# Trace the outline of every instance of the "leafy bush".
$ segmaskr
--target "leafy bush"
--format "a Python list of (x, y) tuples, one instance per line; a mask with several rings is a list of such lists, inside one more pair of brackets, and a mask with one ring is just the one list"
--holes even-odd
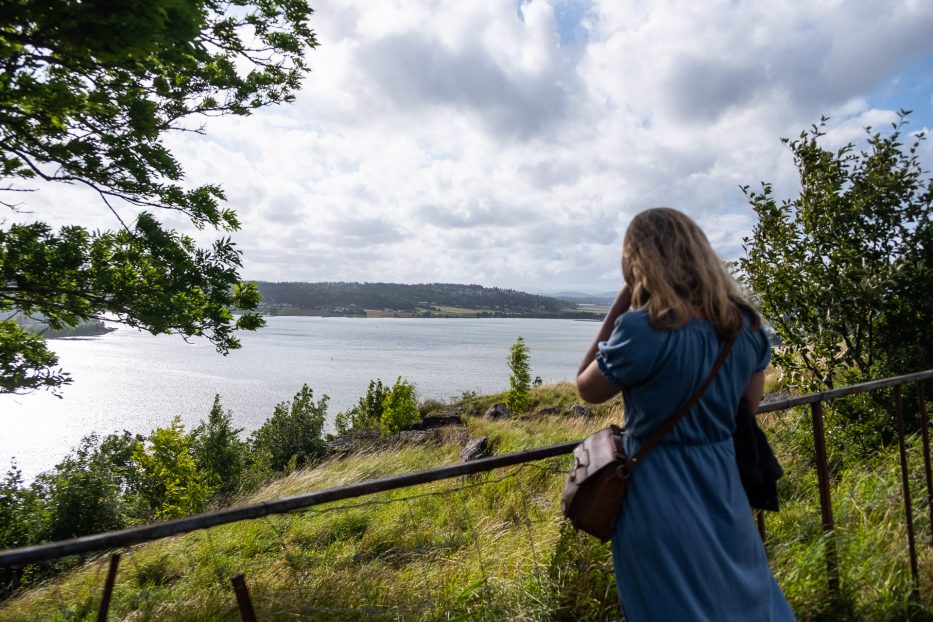
[(51, 471), (38, 476), (36, 484), (46, 501), (47, 521), (43, 535), (50, 540), (61, 540), (125, 527), (127, 520), (119, 477), (105, 454), (100, 451), (100, 443), (97, 436), (91, 435), (84, 438), (79, 446)]
[(382, 403), (381, 427), (383, 434), (388, 435), (407, 428), (421, 419), (415, 395), (415, 389), (412, 384), (398, 377), (394, 385), (388, 392)]
[(156, 517), (164, 519), (183, 516), (201, 511), (212, 492), (210, 483), (211, 474), (200, 470), (192, 454), (189, 439), (177, 415), (168, 428), (158, 428), (152, 431), (144, 444), (138, 444), (133, 453), (133, 460), (139, 467), (141, 478), (141, 496)]
[(41, 514), (37, 507), (37, 497), (30, 489), (22, 486), (23, 482), (21, 471), (14, 462), (0, 481), (0, 548), (14, 548), (28, 545), (34, 542), (40, 529), (41, 521)]
[(358, 404), (349, 410), (338, 414), (335, 420), (335, 426), (338, 434), (344, 434), (351, 431), (375, 430), (380, 428), (383, 411), (383, 402), (388, 394), (389, 388), (384, 386), (380, 379), (370, 381), (366, 395), (360, 398)]
[(307, 464), (324, 455), (326, 451), (326, 445), (322, 437), (326, 415), (328, 396), (324, 395), (315, 403), (313, 399), (313, 391), (305, 384), (291, 401), (282, 402), (275, 407), (273, 414), (252, 436), (252, 450), (259, 461), (265, 464), (274, 471), (281, 472)]
[(529, 405), (529, 398), (531, 386), (531, 374), (528, 351), (523, 338), (519, 336), (511, 348), (508, 365), (511, 372), (509, 377), (510, 389), (506, 396), (506, 404), (513, 413), (521, 413), (526, 411)]
[(240, 485), (240, 479), (245, 468), (248, 449), (247, 444), (238, 437), (243, 428), (233, 428), (232, 411), (226, 411), (222, 408), (219, 395), (215, 395), (214, 401), (207, 422), (202, 421), (191, 433), (190, 438), (192, 454), (200, 470), (209, 474), (217, 494), (228, 495), (237, 491)]
[[(14, 463), (0, 481), (0, 549), (16, 548), (36, 543), (41, 532), (44, 510), (41, 497), (33, 490), (24, 486), (21, 471)], [(0, 568), (0, 599), (4, 598), (20, 586), (23, 575), (23, 568)]]

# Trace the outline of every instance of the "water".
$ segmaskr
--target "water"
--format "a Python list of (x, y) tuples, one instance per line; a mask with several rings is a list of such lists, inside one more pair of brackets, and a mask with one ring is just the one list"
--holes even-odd
[(449, 400), (465, 391), (498, 392), (508, 388), (507, 355), (517, 336), (523, 336), (529, 348), (532, 374), (547, 383), (572, 379), (582, 354), (599, 329), (595, 322), (566, 320), (502, 319), (374, 319), (298, 317), (271, 317), (263, 330), (242, 335), (243, 348), (223, 358), (204, 340), (187, 343), (178, 336), (154, 336), (124, 327), (103, 336), (50, 341), (51, 348), (59, 354), (61, 367), (70, 372), (75, 383), (63, 389), (62, 400), (44, 392), (21, 396), (0, 395), (0, 471), (5, 471), (14, 456), (27, 479), (53, 466), (90, 431), (105, 434), (123, 429), (144, 434), (179, 415), (189, 429), (207, 416), (215, 394), (220, 394), (223, 406), (233, 411), (236, 424), (250, 432), (271, 415), (274, 405), (289, 399), (307, 382), (316, 396), (329, 395), (328, 419), (355, 404), (373, 378), (391, 384), (399, 375), (415, 384), (419, 399)]

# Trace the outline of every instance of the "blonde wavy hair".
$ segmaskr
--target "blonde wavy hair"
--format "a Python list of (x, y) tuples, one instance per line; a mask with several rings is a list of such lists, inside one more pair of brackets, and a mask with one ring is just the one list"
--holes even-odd
[(706, 236), (696, 223), (686, 215), (674, 209), (662, 207), (647, 210), (637, 214), (628, 227), (623, 243), (622, 262), (623, 277), (632, 292), (632, 309), (647, 308), (650, 322), (655, 328), (673, 330), (681, 327), (693, 318), (702, 318), (711, 323), (719, 335), (725, 338), (735, 338), (743, 328), (743, 313), (749, 316), (757, 330), (762, 320), (756, 309), (743, 299), (736, 284), (714, 252)]

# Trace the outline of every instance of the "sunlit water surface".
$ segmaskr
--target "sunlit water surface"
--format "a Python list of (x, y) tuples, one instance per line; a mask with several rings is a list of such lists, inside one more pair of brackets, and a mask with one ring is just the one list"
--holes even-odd
[(449, 399), (465, 391), (498, 392), (508, 388), (507, 356), (517, 336), (523, 336), (529, 348), (532, 374), (547, 382), (572, 379), (582, 354), (599, 327), (593, 321), (506, 319), (388, 319), (272, 317), (261, 331), (242, 335), (243, 348), (221, 357), (204, 339), (188, 343), (176, 336), (154, 336), (123, 327), (104, 336), (50, 341), (51, 347), (59, 354), (61, 366), (72, 374), (73, 384), (63, 389), (61, 400), (46, 392), (20, 396), (0, 395), (0, 471), (5, 471), (13, 457), (27, 479), (53, 466), (87, 434), (127, 430), (144, 434), (179, 415), (188, 428), (207, 417), (214, 395), (219, 393), (224, 407), (233, 411), (236, 424), (249, 432), (271, 415), (274, 405), (290, 398), (307, 382), (316, 396), (329, 395), (328, 419), (353, 405), (366, 390), (371, 379), (392, 383), (399, 375), (415, 383), (419, 398)]

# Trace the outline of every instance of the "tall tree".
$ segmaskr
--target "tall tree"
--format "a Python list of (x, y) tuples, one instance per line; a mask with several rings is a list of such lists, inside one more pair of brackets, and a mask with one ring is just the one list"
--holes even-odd
[(799, 196), (778, 200), (770, 183), (764, 183), (759, 191), (743, 188), (759, 219), (750, 238), (745, 239), (746, 255), (740, 262), (747, 282), (784, 345), (773, 357), (796, 385), (806, 390), (827, 389), (835, 385), (933, 367), (933, 215), (933, 179), (922, 169), (917, 153), (923, 133), (904, 138), (904, 124), (909, 113), (904, 110), (886, 133), (868, 130), (867, 146), (860, 150), (850, 143), (834, 151), (823, 146), (827, 118), (795, 140), (786, 140), (799, 172), (801, 188)]
[(275, 406), (272, 416), (263, 423), (251, 436), (252, 450), (256, 459), (267, 462), (266, 466), (276, 473), (304, 466), (323, 456), (326, 452), (326, 443), (322, 438), (329, 396), (323, 395), (315, 402), (313, 396), (313, 390), (305, 384), (292, 400), (283, 402)]
[[(240, 282), (241, 254), (225, 234), (240, 228), (235, 211), (223, 206), (224, 194), (218, 184), (184, 184), (184, 171), (165, 143), (172, 132), (203, 132), (194, 119), (228, 114), (247, 115), (256, 108), (293, 100), (307, 67), (303, 55), (318, 43), (307, 23), (312, 11), (303, 0), (170, 0), (78, 1), (0, 0), (0, 207), (9, 211), (9, 219), (0, 219), (0, 314), (18, 309), (30, 315), (43, 317), (53, 329), (91, 318), (109, 318), (153, 332), (207, 337), (222, 354), (239, 345), (235, 329), (255, 330), (263, 323), (255, 311), (260, 298), (254, 286)], [(0, 315), (0, 393), (58, 387), (69, 381), (44, 343)], [(88, 188), (99, 208), (113, 212), (115, 230), (96, 231), (69, 225), (57, 231), (43, 222), (29, 222), (24, 202), (35, 189), (46, 193), (55, 182)], [(165, 210), (180, 213), (198, 229), (210, 227), (222, 234), (209, 248), (199, 248), (190, 236), (163, 226), (155, 214)], [(133, 208), (136, 222), (126, 222), (118, 215), (120, 206)], [(235, 318), (230, 308), (248, 311)]]
[(531, 377), (531, 372), (528, 349), (522, 337), (518, 337), (516, 341), (511, 347), (508, 359), (510, 388), (506, 396), (506, 404), (513, 413), (521, 413), (527, 409), (530, 401)]
[(199, 470), (209, 472), (214, 479), (212, 483), (217, 494), (230, 495), (236, 491), (240, 483), (240, 479), (246, 464), (248, 445), (239, 436), (243, 429), (234, 427), (232, 411), (223, 409), (219, 394), (216, 394), (206, 422), (202, 420), (190, 433), (190, 441), (191, 451)]

